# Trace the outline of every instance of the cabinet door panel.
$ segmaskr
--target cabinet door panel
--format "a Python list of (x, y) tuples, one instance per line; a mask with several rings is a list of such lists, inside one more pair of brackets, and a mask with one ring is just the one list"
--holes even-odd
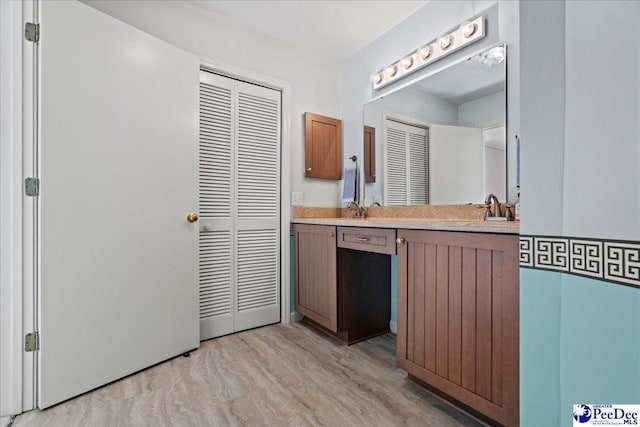
[(336, 251), (336, 226), (323, 226), (296, 224), (294, 228), (295, 242), (295, 282), (296, 310), (306, 317), (333, 332), (337, 332), (337, 274)]
[(399, 264), (399, 278), (398, 361), (410, 374), (495, 420), (509, 426), (518, 424), (518, 236), (475, 233), (399, 230), (397, 235), (407, 242), (398, 248)]

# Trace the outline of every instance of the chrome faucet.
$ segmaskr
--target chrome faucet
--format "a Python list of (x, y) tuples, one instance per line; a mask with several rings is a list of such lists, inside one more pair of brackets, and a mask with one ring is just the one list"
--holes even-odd
[[(485, 206), (487, 210), (485, 214), (485, 221), (489, 217), (503, 217), (502, 213), (500, 203), (497, 197), (493, 194), (489, 194), (485, 200)], [(491, 211), (491, 207), (492, 203), (495, 203), (495, 207), (492, 215)]]
[(353, 201), (348, 204), (347, 208), (353, 211), (354, 211), (354, 217), (359, 218), (363, 218), (364, 220), (366, 213), (366, 208), (360, 206), (357, 202)]

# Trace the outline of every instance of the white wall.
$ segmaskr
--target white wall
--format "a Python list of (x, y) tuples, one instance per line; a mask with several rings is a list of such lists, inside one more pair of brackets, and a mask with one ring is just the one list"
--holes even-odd
[(490, 127), (506, 122), (505, 92), (501, 91), (463, 104), (458, 105), (458, 125), (472, 127)]
[(232, 66), (287, 81), (291, 84), (291, 165), (291, 191), (304, 192), (305, 206), (332, 206), (340, 203), (340, 184), (336, 181), (310, 179), (304, 178), (304, 112), (308, 111), (333, 117), (340, 118), (339, 64), (317, 58), (312, 51), (307, 51), (235, 23), (230, 19), (216, 15), (187, 2), (148, 0), (121, 1), (87, 0), (87, 4), (174, 45), (219, 64)]
[[(363, 128), (363, 105), (375, 98), (439, 70), (454, 61), (502, 42), (506, 42), (508, 46), (507, 74), (509, 79), (507, 88), (508, 94), (508, 140), (514, 140), (519, 131), (520, 122), (519, 101), (519, 24), (518, 19), (519, 3), (512, 1), (439, 1), (435, 0), (430, 2), (396, 26), (348, 59), (342, 66), (342, 97), (343, 131), (345, 146), (345, 155), (362, 154)], [(483, 39), (378, 91), (373, 92), (370, 81), (371, 74), (427, 42), (456, 27), (462, 22), (482, 12), (487, 18), (487, 36)]]
[(521, 181), (522, 185), (521, 202), (521, 234), (558, 235), (562, 232), (564, 140), (565, 93), (564, 22), (564, 2), (536, 2), (520, 1), (521, 48), (520, 74), (521, 84)]
[[(603, 1), (570, 2), (566, 4), (565, 52), (566, 76), (566, 98), (563, 212), (563, 235), (634, 240), (640, 240), (640, 2)], [(594, 51), (598, 52), (596, 61), (593, 56)], [(601, 19), (606, 14), (610, 19)]]

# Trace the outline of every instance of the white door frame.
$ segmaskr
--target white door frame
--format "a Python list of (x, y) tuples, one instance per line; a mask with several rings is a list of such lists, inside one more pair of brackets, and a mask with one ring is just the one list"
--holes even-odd
[(282, 120), (281, 127), (281, 162), (280, 187), (281, 191), (280, 200), (280, 240), (281, 254), (280, 267), (281, 323), (290, 323), (290, 317), (290, 247), (289, 243), (291, 214), (290, 195), (290, 83), (282, 80), (230, 65), (221, 63), (207, 59), (201, 59), (201, 68), (231, 78), (263, 86), (280, 91), (282, 99), (281, 108)]
[(1, 287), (0, 306), (1, 321), (0, 340), (0, 407), (2, 416), (17, 414), (35, 408), (35, 354), (23, 352), (23, 335), (35, 329), (33, 234), (34, 208), (33, 199), (23, 197), (23, 177), (34, 175), (34, 136), (37, 132), (34, 104), (34, 95), (37, 90), (34, 85), (36, 45), (24, 39), (23, 32), (25, 22), (38, 22), (37, 0), (26, 0), (22, 2), (2, 2), (2, 58), (1, 62), (3, 79), (0, 89), (2, 93), (2, 119), (0, 185), (3, 200), (0, 224), (1, 243), (0, 252)]
[(0, 82), (0, 124), (0, 192), (3, 202), (0, 207), (0, 326), (0, 422), (7, 422), (9, 415), (16, 415), (35, 407), (35, 353), (23, 353), (23, 335), (35, 329), (34, 268), (34, 200), (23, 196), (23, 177), (34, 175), (35, 166), (34, 137), (37, 133), (34, 100), (37, 89), (34, 84), (36, 49), (36, 45), (24, 39), (24, 23), (29, 22), (38, 22), (37, 0), (8, 1), (0, 3), (0, 45), (0, 74), (3, 78)]

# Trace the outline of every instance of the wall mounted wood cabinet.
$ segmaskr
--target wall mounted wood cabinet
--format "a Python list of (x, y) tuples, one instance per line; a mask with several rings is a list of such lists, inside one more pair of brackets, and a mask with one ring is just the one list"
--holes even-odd
[(376, 182), (375, 151), (375, 128), (368, 126), (364, 126), (364, 174), (365, 182)]
[(319, 178), (337, 180), (342, 179), (342, 137), (341, 120), (323, 116), (307, 112), (305, 115), (305, 176), (311, 178)]
[(518, 328), (519, 320), (518, 235), (430, 231), (398, 230), (398, 239), (403, 243), (398, 245), (398, 321), (397, 354), (399, 366), (408, 371), (410, 379), (434, 388), (488, 417), (506, 426), (518, 426), (519, 396), (518, 366), (519, 354)]

